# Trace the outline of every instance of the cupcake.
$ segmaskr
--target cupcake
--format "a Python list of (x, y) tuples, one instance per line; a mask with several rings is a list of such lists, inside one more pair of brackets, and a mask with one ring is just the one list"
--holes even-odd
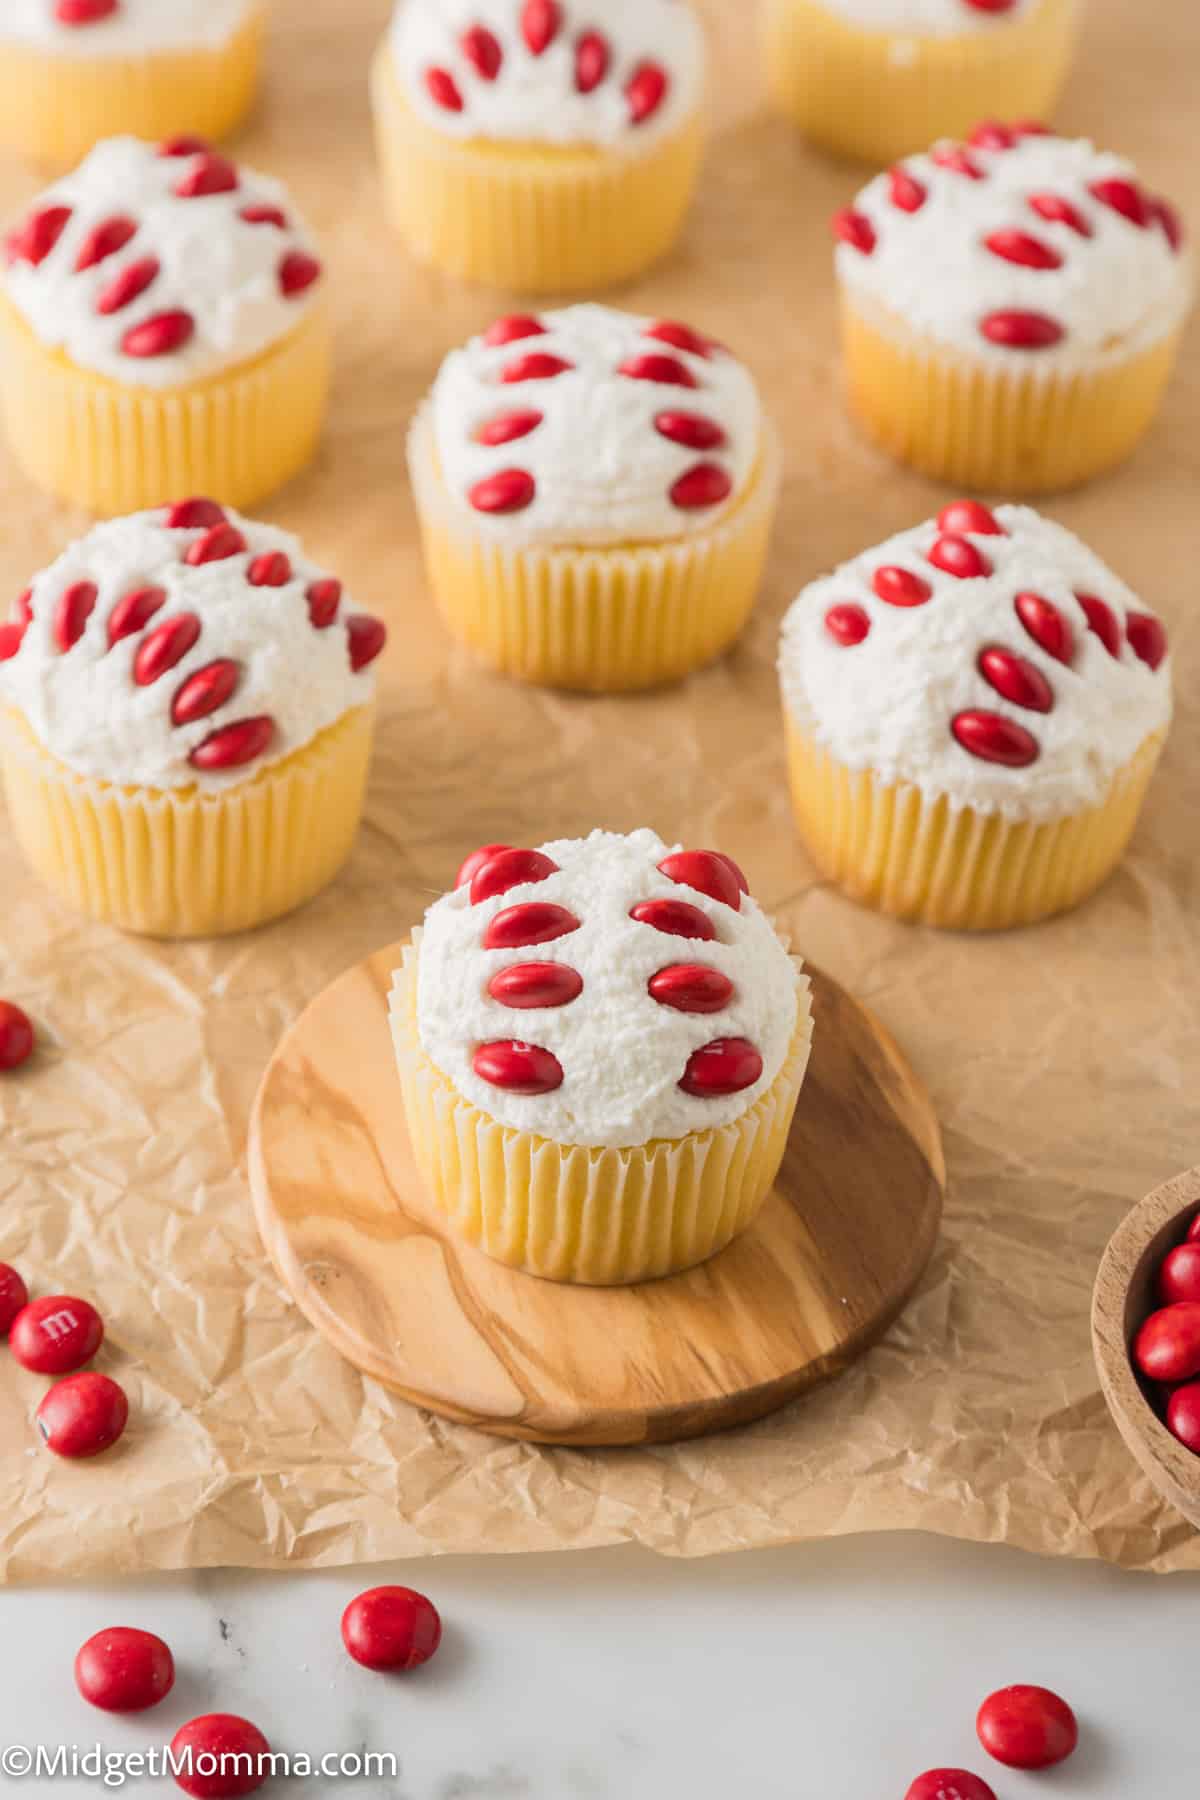
[(1049, 115), (1056, 104), (1076, 42), (1081, 14), (1080, 0), (766, 0), (766, 49), (769, 80), (779, 104), (809, 138), (834, 153), (884, 164), (946, 136), (963, 136), (981, 116)]
[(778, 495), (779, 453), (750, 374), (731, 354), (686, 325), (584, 305), (553, 313), (509, 316), (447, 359), (410, 435), (410, 460), (431, 583), (449, 628), (496, 669), (523, 679), (568, 688), (618, 692), (673, 680), (718, 656), (740, 634), (759, 586)]
[(431, 1203), (459, 1234), (500, 1262), (545, 1278), (587, 1284), (626, 1284), (683, 1270), (720, 1250), (754, 1221), (778, 1172), (807, 1063), (812, 1028), (807, 980), (748, 891), (738, 866), (718, 852), (671, 849), (648, 829), (625, 836), (602, 831), (529, 850), (490, 845), (464, 862), (455, 890), (432, 905), (395, 975), (389, 1006), (410, 1134)]
[(4, 0), (0, 13), (0, 144), (54, 167), (71, 167), (99, 141), (123, 131), (154, 139), (187, 129), (218, 138), (232, 130), (248, 112), (257, 87), (264, 0)]
[(6, 241), (7, 264), (0, 301), (0, 384), (12, 451), (31, 479), (61, 497), (99, 513), (119, 513), (159, 504), (182, 491), (209, 490), (231, 504), (249, 504), (281, 485), (312, 458), (323, 415), (329, 376), (329, 331), (321, 268), (308, 233), (281, 186), (186, 137), (152, 145), (128, 137), (99, 144), (77, 170), (45, 192)]
[(20, 598), (12, 622), (0, 627), (0, 737), (10, 818), (30, 865), (55, 893), (94, 918), (137, 932), (164, 937), (207, 936), (247, 929), (299, 906), (329, 882), (349, 854), (362, 809), (372, 733), (374, 677), (369, 667), (384, 645), (381, 623), (351, 610), (338, 581), (311, 563), (293, 537), (199, 498), (103, 524), (67, 550)]
[(401, 0), (374, 69), (373, 95), (383, 176), (396, 224), (419, 258), (456, 277), (530, 293), (592, 290), (633, 277), (665, 254), (677, 239), (694, 189), (702, 146), (706, 47), (698, 20), (684, 0), (607, 0), (599, 9), (573, 0)]
[(979, 127), (966, 144), (944, 142), (877, 177), (834, 222), (850, 405), (870, 436), (884, 449), (927, 475), (965, 486), (1032, 494), (1080, 483), (1114, 466), (1128, 455), (1152, 422), (1171, 369), (1193, 289), (1193, 271), (1176, 211), (1142, 187), (1131, 164), (1084, 141), (1057, 138), (1028, 125)]
[(963, 500), (804, 589), (785, 619), (780, 663), (795, 813), (801, 832), (819, 869), (855, 898), (897, 916), (951, 929), (995, 929), (1027, 924), (1077, 905), (1105, 880), (1125, 852), (1168, 730), (1172, 709), (1167, 637), (1161, 622), (1071, 533), (1029, 509)]

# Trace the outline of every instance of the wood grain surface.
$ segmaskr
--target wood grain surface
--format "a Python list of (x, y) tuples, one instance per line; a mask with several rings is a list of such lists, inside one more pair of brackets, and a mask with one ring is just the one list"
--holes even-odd
[(353, 1364), (420, 1406), (499, 1435), (555, 1444), (608, 1445), (675, 1441), (758, 1419), (844, 1367), (888, 1327), (914, 1288), (933, 1250), (943, 1207), (944, 1166), (938, 1126), (927, 1095), (884, 1030), (835, 983), (813, 971), (814, 1052), (778, 1183), (753, 1230), (700, 1270), (632, 1288), (596, 1290), (543, 1282), (504, 1268), (458, 1240), (428, 1210), (408, 1139), (387, 1018), (387, 997), (400, 948), (391, 945), (327, 987), (285, 1036), (264, 1077), (250, 1129), (250, 1173), (259, 1228), (287, 1286), (309, 1318)]
[(1200, 1459), (1176, 1440), (1155, 1409), (1131, 1362), (1130, 1347), (1138, 1328), (1158, 1304), (1154, 1296), (1155, 1278), (1164, 1255), (1184, 1240), (1189, 1223), (1200, 1208), (1200, 1165), (1155, 1188), (1125, 1219), (1108, 1246), (1097, 1277), (1093, 1303), (1093, 1344), (1104, 1395), (1124, 1440), (1151, 1480), (1191, 1524), (1200, 1529)]

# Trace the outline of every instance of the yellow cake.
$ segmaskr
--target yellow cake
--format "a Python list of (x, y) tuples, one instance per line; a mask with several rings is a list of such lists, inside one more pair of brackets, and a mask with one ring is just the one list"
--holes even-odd
[(330, 882), (350, 852), (364, 803), (374, 708), (373, 664), (386, 638), (380, 621), (352, 610), (339, 582), (311, 563), (293, 537), (199, 498), (99, 525), (35, 579), (0, 632), (0, 743), (9, 812), (18, 842), (34, 870), (60, 898), (96, 919), (131, 931), (164, 937), (209, 936), (248, 929), (297, 907)]
[(539, 852), (491, 845), (466, 860), (455, 890), (433, 905), (395, 975), (390, 1011), (406, 1115), (431, 1214), (497, 1261), (547, 1279), (594, 1285), (630, 1283), (672, 1274), (714, 1255), (753, 1223), (777, 1175), (808, 1060), (812, 1026), (807, 980), (749, 894), (740, 869), (720, 853), (671, 850), (651, 831), (548, 843)]
[(41, 195), (7, 239), (8, 261), (0, 303), (0, 395), (13, 454), (32, 480), (63, 498), (104, 515), (158, 505), (179, 492), (210, 491), (233, 505), (252, 505), (296, 474), (313, 456), (326, 405), (330, 364), (330, 334), (323, 275), (310, 235), (281, 186), (184, 137), (156, 145), (121, 137), (99, 145), (77, 170)]
[(1079, 904), (1108, 877), (1125, 853), (1169, 728), (1172, 706), (1167, 632), (1127, 587), (1073, 535), (1027, 508), (961, 501), (804, 589), (785, 619), (780, 666), (794, 808), (801, 835), (819, 870), (856, 899), (899, 917), (948, 928), (986, 930), (1028, 924)]
[(1131, 164), (1088, 143), (994, 122), (978, 127), (964, 144), (944, 141), (875, 178), (834, 221), (848, 396), (853, 412), (872, 439), (901, 462), (956, 486), (1033, 494), (1071, 487), (1108, 470), (1130, 454), (1153, 421), (1171, 370), (1195, 283), (1182, 225), (1172, 206), (1143, 187)]
[(447, 360), (411, 434), (410, 462), (432, 588), (451, 631), (498, 671), (532, 682), (583, 690), (619, 692), (677, 679), (721, 654), (739, 635), (757, 594), (777, 502), (780, 456), (750, 375), (729, 352), (679, 321), (641, 319), (600, 306), (584, 305), (542, 315), (508, 315)]
[(262, 0), (6, 0), (0, 11), (0, 144), (53, 168), (69, 168), (102, 139), (124, 132), (155, 139), (186, 131), (217, 139), (233, 130), (248, 113), (257, 89), (265, 13)]
[(638, 274), (668, 252), (680, 234), (695, 185), (703, 142), (704, 44), (699, 22), (684, 0), (608, 0), (598, 14), (575, 0), (477, 0), (469, 28), (440, 0), (402, 0), (373, 72), (373, 102), (385, 192), (398, 228), (419, 258), (456, 277), (531, 294), (594, 291)]
[(765, 42), (768, 78), (779, 105), (810, 139), (833, 153), (886, 164), (943, 136), (963, 137), (978, 119), (991, 116), (1048, 118), (1053, 112), (1075, 47), (1082, 11), (1080, 0), (765, 0)]

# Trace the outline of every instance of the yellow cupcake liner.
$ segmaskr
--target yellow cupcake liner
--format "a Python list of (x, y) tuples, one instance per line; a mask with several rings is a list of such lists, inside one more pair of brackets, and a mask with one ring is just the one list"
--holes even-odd
[(508, 545), (471, 519), (447, 491), (439, 467), (428, 408), (419, 413), (410, 438), (409, 460), (420, 520), (428, 577), (443, 618), (453, 634), (499, 672), (525, 681), (573, 690), (612, 693), (642, 689), (676, 680), (722, 655), (743, 630), (761, 584), (780, 488), (781, 458), (778, 441), (768, 426), (751, 484), (731, 512), (710, 529), (677, 543), (593, 548)]
[(818, 0), (766, 0), (765, 26), (768, 78), (778, 104), (811, 140), (834, 153), (883, 165), (925, 149), (939, 137), (964, 137), (983, 119), (1049, 118), (1053, 112), (1076, 45), (1081, 17), (1080, 0), (1042, 0), (1024, 17), (997, 25), (995, 29), (943, 36), (863, 28), (835, 15)]
[(843, 293), (842, 332), (849, 406), (870, 438), (893, 457), (928, 476), (964, 489), (997, 489), (1011, 496), (1040, 494), (1075, 487), (1115, 467), (1130, 455), (1157, 415), (1176, 357), (1181, 333), (1178, 327), (1131, 354), (1112, 353), (1086, 368), (1056, 368), (1052, 352), (1030, 352), (1018, 367), (998, 366), (967, 353), (945, 349), (919, 337), (899, 321), (874, 315)]
[(377, 54), (372, 81), (379, 156), (393, 221), (418, 258), (459, 279), (532, 294), (595, 291), (635, 276), (667, 254), (681, 232), (697, 179), (704, 138), (702, 109), (698, 107), (678, 128), (627, 154), (600, 149), (452, 138), (421, 120), (403, 94), (388, 45)]
[(809, 981), (800, 975), (797, 1023), (785, 1061), (777, 1077), (740, 1119), (675, 1141), (659, 1140), (623, 1150), (558, 1144), (500, 1124), (465, 1099), (427, 1057), (419, 1042), (417, 1020), (419, 929), (405, 950), (390, 996), (390, 1016), (411, 1140), (428, 1196), (440, 1216), (467, 1242), (502, 1264), (545, 1279), (584, 1285), (623, 1285), (677, 1273), (717, 1254), (752, 1224), (771, 1190), (782, 1159), (811, 1050), (812, 1022)]
[(139, 57), (88, 56), (82, 43), (80, 55), (45, 54), (13, 43), (0, 47), (0, 145), (55, 170), (73, 167), (98, 141), (119, 134), (155, 140), (186, 131), (217, 139), (230, 133), (249, 112), (257, 90), (265, 13), (257, 8), (224, 46), (156, 52)]
[(1100, 806), (1046, 822), (1012, 820), (998, 813), (953, 806), (945, 796), (926, 796), (916, 784), (883, 782), (870, 770), (855, 770), (833, 758), (785, 707), (793, 807), (800, 832), (820, 871), (858, 901), (899, 918), (947, 929), (985, 931), (1027, 925), (1076, 907), (1105, 881), (1125, 854), (1165, 740), (1165, 732), (1152, 735), (1116, 777)]
[(373, 706), (356, 707), (306, 746), (237, 786), (215, 791), (121, 788), (71, 771), (43, 747), (21, 715), (12, 710), (2, 717), (0, 738), (9, 813), (17, 839), (33, 870), (58, 897), (91, 917), (130, 932), (161, 938), (209, 937), (250, 929), (303, 905), (331, 881), (351, 851), (363, 808), (373, 732)]
[(12, 453), (29, 479), (59, 497), (100, 515), (119, 515), (151, 507), (190, 493), (206, 493), (233, 507), (251, 507), (297, 474), (314, 456), (326, 408), (331, 366), (331, 332), (327, 307), (319, 300), (287, 336), (251, 360), (180, 387), (161, 389), (122, 383), (76, 365), (63, 352), (42, 344), (9, 299), (0, 295), (0, 396)]

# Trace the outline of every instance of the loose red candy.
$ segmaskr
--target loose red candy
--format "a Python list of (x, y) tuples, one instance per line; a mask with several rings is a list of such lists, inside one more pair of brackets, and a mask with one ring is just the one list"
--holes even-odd
[(763, 1071), (763, 1060), (757, 1048), (745, 1038), (735, 1037), (715, 1040), (692, 1053), (680, 1085), (681, 1090), (699, 1098), (725, 1097), (745, 1090), (759, 1080)]
[(985, 1781), (968, 1771), (956, 1769), (931, 1770), (917, 1778), (908, 1790), (904, 1800), (997, 1800), (994, 1791)]
[(473, 1057), (473, 1069), (481, 1079), (502, 1090), (522, 1096), (539, 1096), (553, 1091), (562, 1085), (564, 1078), (562, 1067), (553, 1053), (541, 1047), (517, 1041), (504, 1040), (481, 1044)]
[(937, 524), (940, 532), (954, 536), (975, 535), (1006, 535), (1004, 528), (989, 509), (981, 503), (970, 499), (963, 499), (951, 503), (942, 509), (937, 518)]
[(551, 903), (526, 902), (509, 908), (496, 915), (487, 928), (483, 938), (483, 949), (503, 949), (522, 948), (553, 941), (580, 929), (580, 920), (564, 907)]
[(1115, 615), (1110, 607), (1096, 596), (1077, 592), (1076, 597), (1086, 616), (1089, 628), (1099, 639), (1112, 657), (1119, 658), (1121, 646), (1121, 632)]
[(929, 553), (928, 559), (933, 566), (959, 579), (966, 579), (986, 577), (992, 572), (992, 565), (975, 544), (966, 538), (952, 535), (943, 535), (936, 540)]
[(1073, 1711), (1059, 1696), (1041, 1686), (1017, 1685), (997, 1691), (983, 1703), (976, 1720), (979, 1740), (990, 1755), (1008, 1767), (1030, 1770), (1041, 1769), (1059, 1764), (1072, 1754), (1078, 1743), (1078, 1725)]
[(727, 976), (712, 967), (696, 964), (675, 964), (662, 969), (649, 979), (648, 992), (656, 1002), (674, 1010), (689, 1014), (711, 1014), (724, 1010), (733, 999), (734, 985)]
[(727, 860), (718, 853), (704, 850), (681, 852), (668, 856), (658, 864), (658, 870), (671, 880), (692, 888), (736, 911), (740, 910), (742, 889)]
[(1136, 1367), (1148, 1379), (1169, 1383), (1188, 1382), (1200, 1376), (1200, 1301), (1181, 1301), (1156, 1311), (1144, 1322), (1134, 1341), (1133, 1356)]
[(107, 631), (109, 648), (128, 636), (136, 635), (161, 609), (167, 599), (166, 589), (158, 586), (148, 586), (131, 591), (115, 604), (109, 616)]
[(1139, 612), (1130, 612), (1126, 619), (1126, 633), (1127, 639), (1136, 656), (1152, 670), (1157, 670), (1168, 654), (1168, 637), (1165, 629), (1159, 620), (1152, 615)]
[(1185, 1301), (1200, 1302), (1200, 1241), (1190, 1241), (1171, 1250), (1164, 1259), (1159, 1272), (1158, 1291), (1161, 1303), (1165, 1306)]
[(995, 691), (1015, 705), (1041, 713), (1050, 713), (1054, 704), (1054, 693), (1049, 681), (1033, 663), (1002, 648), (993, 646), (984, 649), (979, 656), (979, 670)]
[(221, 506), (211, 499), (200, 497), (191, 497), (174, 504), (168, 511), (165, 523), (168, 529), (210, 528), (226, 522), (226, 516)]
[(1167, 1426), (1179, 1442), (1196, 1454), (1200, 1456), (1200, 1380), (1177, 1388), (1168, 1401), (1166, 1413)]
[(170, 1692), (176, 1679), (172, 1654), (166, 1643), (154, 1634), (136, 1628), (118, 1627), (100, 1631), (87, 1640), (77, 1653), (74, 1665), (75, 1680), (80, 1695), (94, 1707), (116, 1714), (138, 1713), (160, 1703)]
[(117, 1442), (126, 1427), (129, 1411), (127, 1398), (122, 1388), (109, 1377), (94, 1371), (87, 1371), (56, 1382), (42, 1400), (35, 1415), (37, 1427), (47, 1446), (53, 1453), (71, 1460), (88, 1459), (103, 1453)]
[(17, 1270), (7, 1264), (0, 1263), (0, 1336), (6, 1336), (16, 1316), (28, 1304), (28, 1291), (24, 1280)]
[(442, 1632), (440, 1616), (431, 1602), (417, 1591), (398, 1586), (382, 1586), (362, 1592), (346, 1608), (341, 1621), (342, 1638), (349, 1655), (362, 1666), (378, 1672), (410, 1671), (429, 1661), (439, 1649)]
[(63, 1375), (79, 1369), (96, 1354), (104, 1338), (104, 1323), (94, 1307), (86, 1301), (72, 1296), (54, 1295), (32, 1301), (18, 1313), (10, 1328), (9, 1345), (18, 1362), (29, 1371), (49, 1375)]
[(1036, 593), (1022, 592), (1015, 597), (1014, 608), (1023, 626), (1033, 640), (1048, 654), (1065, 665), (1069, 665), (1075, 652), (1074, 634), (1069, 623), (1055, 605)]
[(855, 603), (836, 603), (827, 610), (824, 621), (826, 628), (835, 641), (844, 647), (853, 647), (864, 641), (870, 632), (870, 618), (863, 607)]
[(563, 964), (548, 962), (532, 962), (511, 965), (497, 972), (488, 983), (488, 993), (495, 1000), (514, 1009), (526, 1010), (559, 1007), (572, 1003), (583, 991), (584, 981), (577, 971)]
[(933, 592), (931, 584), (910, 570), (896, 566), (883, 566), (876, 571), (872, 579), (872, 585), (875, 593), (885, 603), (901, 607), (913, 607), (923, 604), (929, 600)]
[(544, 881), (558, 871), (559, 865), (540, 851), (517, 848), (500, 850), (473, 873), (470, 900), (475, 904), (502, 894), (519, 885)]
[(475, 850), (464, 860), (459, 869), (455, 881), (455, 888), (460, 887), (471, 882), (482, 867), (494, 857), (514, 847), (509, 845), (497, 843), (483, 846)]
[(32, 1054), (35, 1044), (35, 1033), (30, 1019), (22, 1009), (11, 1002), (0, 1000), (0, 1072), (9, 1072), (23, 1065)]
[(178, 1786), (194, 1800), (238, 1800), (260, 1789), (270, 1772), (270, 1742), (250, 1720), (231, 1714), (211, 1714), (195, 1718), (180, 1728), (171, 1742), (172, 1759), (179, 1772), (175, 1778)]
[(637, 922), (643, 923), (667, 935), (710, 941), (717, 938), (716, 929), (708, 915), (690, 903), (668, 899), (659, 899), (639, 903), (631, 909), (630, 917)]

